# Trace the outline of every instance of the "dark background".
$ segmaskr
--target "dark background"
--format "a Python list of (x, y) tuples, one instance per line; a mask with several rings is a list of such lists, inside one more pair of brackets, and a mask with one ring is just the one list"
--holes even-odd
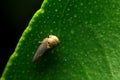
[(23, 32), (27, 26), (29, 22), (34, 14), (40, 7), (43, 1), (44, 0), (2, 0), (0, 3), (0, 78), (2, 74), (2, 73), (9, 58), (14, 51), (17, 44)]

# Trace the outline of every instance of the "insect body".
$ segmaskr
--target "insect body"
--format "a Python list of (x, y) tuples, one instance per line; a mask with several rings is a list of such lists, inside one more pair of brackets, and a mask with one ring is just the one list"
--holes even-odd
[(53, 48), (53, 47), (58, 45), (59, 44), (59, 40), (58, 37), (57, 37), (53, 35), (49, 35), (49, 37), (44, 39), (41, 43), (41, 44), (37, 50), (33, 58), (32, 62), (36, 62), (47, 50)]

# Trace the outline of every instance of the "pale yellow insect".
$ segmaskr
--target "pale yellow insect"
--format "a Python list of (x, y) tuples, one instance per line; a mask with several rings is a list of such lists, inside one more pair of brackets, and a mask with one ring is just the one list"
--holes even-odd
[(53, 48), (53, 47), (58, 45), (60, 41), (59, 40), (57, 36), (53, 35), (48, 35), (50, 36), (44, 39), (43, 40), (41, 43), (41, 44), (38, 48), (33, 58), (32, 62), (34, 62), (38, 61), (39, 58), (49, 49)]

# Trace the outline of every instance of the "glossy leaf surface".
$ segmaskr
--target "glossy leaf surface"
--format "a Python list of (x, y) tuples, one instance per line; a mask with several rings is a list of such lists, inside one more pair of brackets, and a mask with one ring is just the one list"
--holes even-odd
[[(45, 0), (41, 8), (35, 14), (29, 24), (27, 28), (24, 32), (13, 54), (10, 58), (2, 76), (2, 80), (57, 80), (111, 80), (119, 80), (120, 78), (120, 23), (120, 0), (66, 0)], [(60, 45), (53, 49), (45, 53), (39, 61), (35, 64), (32, 63), (32, 58), (36, 51), (39, 46), (38, 42), (42, 40), (50, 34), (53, 34), (59, 37), (60, 41)]]

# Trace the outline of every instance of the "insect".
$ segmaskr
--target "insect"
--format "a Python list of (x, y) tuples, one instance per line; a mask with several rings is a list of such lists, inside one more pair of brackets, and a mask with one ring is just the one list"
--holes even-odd
[(52, 48), (58, 45), (59, 44), (59, 40), (57, 36), (53, 35), (48, 35), (50, 36), (44, 39), (43, 40), (41, 43), (41, 44), (38, 48), (34, 56), (32, 61), (33, 63), (37, 61), (38, 61), (38, 60), (47, 50)]

